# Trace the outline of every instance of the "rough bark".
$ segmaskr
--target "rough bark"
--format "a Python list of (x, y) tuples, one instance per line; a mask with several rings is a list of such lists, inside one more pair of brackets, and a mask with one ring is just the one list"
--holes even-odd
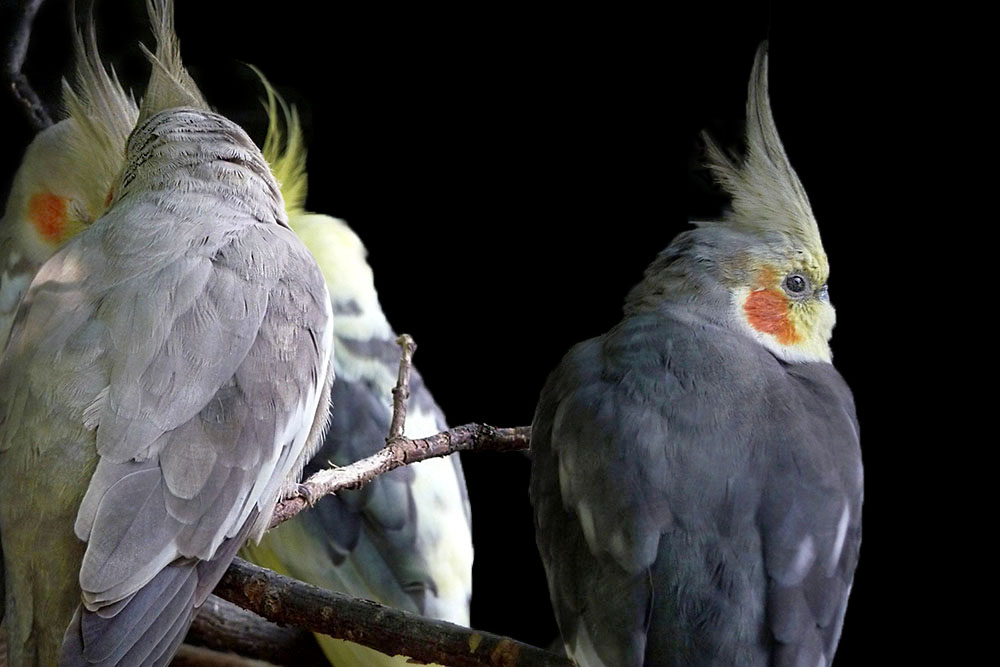
[(474, 630), (443, 621), (430, 619), (306, 584), (236, 559), (214, 591), (217, 595), (275, 622), (293, 625), (364, 645), (389, 655), (404, 655), (417, 662), (442, 664), (457, 667), (570, 667), (574, 664), (569, 659), (509, 638)]

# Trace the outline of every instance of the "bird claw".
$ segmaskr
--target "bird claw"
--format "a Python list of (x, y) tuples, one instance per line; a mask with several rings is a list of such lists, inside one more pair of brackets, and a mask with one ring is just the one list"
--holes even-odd
[(304, 483), (300, 483), (296, 485), (296, 494), (304, 498), (310, 507), (313, 507), (321, 497), (320, 495), (316, 494), (311, 485)]

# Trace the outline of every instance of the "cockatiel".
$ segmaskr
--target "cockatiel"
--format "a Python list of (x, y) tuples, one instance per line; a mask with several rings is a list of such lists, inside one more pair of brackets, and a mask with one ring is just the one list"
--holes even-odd
[[(5, 348), (17, 308), (23, 295), (39, 267), (67, 241), (103, 214), (111, 200), (116, 180), (124, 164), (125, 143), (136, 122), (139, 110), (132, 96), (124, 91), (113, 71), (109, 73), (100, 61), (92, 29), (84, 35), (74, 32), (75, 72), (73, 86), (64, 81), (62, 101), (68, 117), (39, 133), (28, 147), (13, 182), (0, 223), (0, 358)], [(3, 560), (0, 552), (0, 592), (4, 591)], [(4, 615), (4, 605), (0, 603), (0, 621)]]
[(157, 42), (152, 74), (106, 212), (43, 264), (22, 299), (0, 367), (0, 531), (3, 542), (9, 662), (15, 665), (167, 665), (193, 617), (245, 539), (263, 534), (276, 502), (320, 442), (327, 419), (332, 366), (332, 309), (321, 271), (288, 225), (281, 195), (268, 164), (240, 127), (210, 110), (180, 61), (169, 0), (158, 0), (149, 7)]
[(550, 377), (541, 394), (532, 429), (533, 467), (530, 492), (535, 514), (537, 544), (547, 573), (550, 595), (567, 651), (582, 666), (830, 665), (838, 643), (860, 546), (863, 475), (857, 421), (851, 392), (831, 363), (830, 339), (835, 317), (827, 292), (829, 267), (810, 204), (778, 137), (768, 99), (766, 44), (758, 52), (749, 85), (745, 160), (732, 160), (708, 138), (708, 164), (733, 201), (723, 221), (701, 223), (677, 236), (652, 264), (626, 300), (623, 320), (606, 334), (574, 346)]
[[(324, 497), (316, 506), (269, 532), (258, 545), (246, 545), (246, 556), (259, 564), (322, 587), (373, 600), (405, 610), (468, 625), (473, 556), (470, 507), (458, 456), (422, 462), (384, 474), (362, 489)], [(395, 383), (400, 354), (395, 335), (381, 310), (363, 242), (343, 221), (303, 210), (306, 192), (305, 151), (296, 113), (285, 106), (265, 81), (269, 97), (270, 127), (262, 152), (280, 181), (291, 226), (313, 254), (325, 276), (335, 316), (335, 381), (332, 393), (334, 418), (324, 443), (306, 468), (306, 474), (335, 464), (344, 465), (374, 453), (385, 444), (391, 416), (391, 390)], [(408, 437), (424, 437), (447, 429), (446, 420), (416, 370), (412, 371), (406, 429)], [(334, 665), (407, 664), (404, 657), (394, 659), (357, 645), (316, 635), (326, 655)], [(288, 126), (283, 138), (277, 110), (279, 101)]]

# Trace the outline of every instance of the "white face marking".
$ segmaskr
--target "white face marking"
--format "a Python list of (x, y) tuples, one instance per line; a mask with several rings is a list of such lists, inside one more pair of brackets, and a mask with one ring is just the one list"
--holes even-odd
[(730, 315), (737, 328), (766, 348), (779, 358), (790, 363), (821, 362), (832, 363), (832, 353), (828, 344), (835, 321), (835, 311), (828, 303), (820, 312), (819, 317), (814, 325), (818, 333), (803, 338), (800, 342), (793, 344), (782, 344), (774, 335), (760, 331), (751, 325), (744, 307), (747, 299), (753, 290), (744, 286), (736, 289), (731, 293), (730, 308)]

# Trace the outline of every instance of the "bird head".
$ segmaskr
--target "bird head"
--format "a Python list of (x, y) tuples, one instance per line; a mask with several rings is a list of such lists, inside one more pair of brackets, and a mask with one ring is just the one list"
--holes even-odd
[(733, 200), (722, 222), (700, 224), (707, 229), (718, 228), (738, 238), (743, 237), (742, 247), (719, 258), (721, 281), (730, 293), (731, 314), (737, 325), (778, 356), (788, 361), (831, 361), (829, 344), (836, 315), (828, 296), (829, 265), (807, 195), (789, 161), (776, 129), (769, 101), (767, 74), (767, 42), (759, 47), (749, 82), (744, 159), (737, 161), (728, 155), (706, 134), (708, 165), (717, 180)]
[(35, 267), (45, 261), (67, 241), (104, 213), (114, 195), (114, 186), (123, 163), (125, 142), (136, 121), (138, 109), (131, 95), (125, 93), (113, 71), (107, 71), (99, 58), (92, 22), (85, 33), (74, 33), (76, 68), (73, 84), (63, 81), (63, 104), (68, 117), (39, 133), (29, 146), (14, 179), (0, 226), (0, 233), (9, 240), (9, 252), (14, 263), (25, 260)]
[(784, 361), (831, 361), (829, 342), (836, 317), (827, 292), (829, 265), (807, 195), (790, 164), (775, 127), (767, 90), (767, 43), (759, 47), (749, 83), (744, 157), (731, 157), (706, 134), (707, 165), (732, 202), (721, 220), (694, 223), (697, 228), (679, 234), (647, 271), (645, 279), (629, 296), (625, 311), (654, 308), (666, 301), (703, 309), (711, 318), (752, 337)]

